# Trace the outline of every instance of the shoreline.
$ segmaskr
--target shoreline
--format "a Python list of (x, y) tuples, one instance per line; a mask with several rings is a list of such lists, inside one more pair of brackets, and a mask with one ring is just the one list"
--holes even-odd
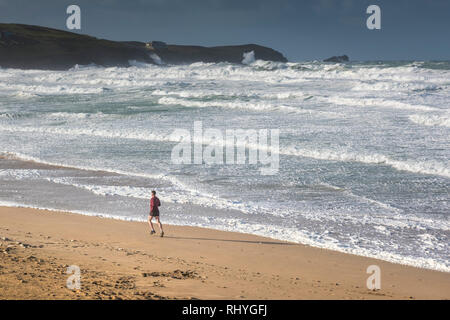
[[(193, 226), (180, 224), (164, 223), (176, 227), (190, 227), (204, 229), (213, 231), (228, 232), (259, 237), (277, 241), (287, 242), (292, 244), (296, 244), (318, 249), (328, 250), (334, 252), (362, 257), (410, 267), (446, 273), (450, 274), (450, 271), (448, 271), (437, 268), (428, 267), (416, 264), (408, 263), (410, 261), (399, 261), (393, 258), (386, 259), (368, 254), (349, 252), (339, 248), (334, 248), (307, 243), (297, 242), (287, 239), (281, 239), (262, 234), (257, 234), (249, 232), (237, 231), (230, 231), (230, 230), (198, 225)], [(103, 219), (110, 219), (127, 222), (131, 222), (146, 223), (147, 225), (146, 219), (140, 219), (131, 217), (105, 214), (101, 213), (73, 210), (53, 209), (55, 208), (39, 207), (15, 203), (6, 201), (0, 201), (0, 207), (16, 208), (20, 208), (37, 210), (41, 210), (59, 213), (63, 212), (66, 213), (80, 215), (88, 217), (95, 217)]]
[[(403, 265), (365, 257), (247, 234), (196, 227), (164, 225), (166, 237), (149, 236), (147, 223), (91, 216), (65, 212), (0, 206), (1, 257), (0, 270), (0, 298), (5, 299), (240, 299), (450, 299), (450, 273)], [(79, 265), (81, 272), (81, 290), (73, 291), (66, 288), (66, 270), (68, 265)], [(369, 265), (378, 265), (381, 270), (381, 290), (368, 290), (365, 283), (370, 275), (365, 271)]]

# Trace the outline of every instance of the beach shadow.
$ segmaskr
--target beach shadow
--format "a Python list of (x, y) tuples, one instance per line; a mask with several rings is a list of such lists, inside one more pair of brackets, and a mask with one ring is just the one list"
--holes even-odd
[(167, 238), (182, 240), (191, 240), (212, 241), (232, 242), (241, 243), (249, 243), (256, 244), (275, 245), (297, 245), (294, 243), (282, 242), (262, 241), (241, 240), (223, 239), (206, 238), (188, 237), (164, 236)]

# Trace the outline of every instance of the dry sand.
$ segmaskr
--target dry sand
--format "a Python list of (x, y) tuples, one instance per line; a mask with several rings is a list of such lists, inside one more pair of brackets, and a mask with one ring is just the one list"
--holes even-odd
[[(21, 208), (0, 207), (0, 299), (246, 299), (448, 299), (450, 295), (450, 274), (389, 263), (383, 261), (250, 235), (191, 227), (165, 226), (166, 237), (150, 236), (147, 223), (131, 222), (59, 212)], [(366, 289), (367, 267), (375, 264), (381, 268), (381, 290), (373, 291)], [(81, 268), (81, 290), (71, 290), (66, 287), (67, 269), (72, 264)]]

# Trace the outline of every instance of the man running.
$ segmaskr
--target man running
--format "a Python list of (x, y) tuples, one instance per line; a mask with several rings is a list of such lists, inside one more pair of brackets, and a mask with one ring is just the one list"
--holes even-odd
[(152, 230), (151, 230), (150, 234), (152, 235), (156, 233), (154, 229), (152, 221), (153, 217), (155, 217), (158, 224), (161, 232), (160, 236), (163, 237), (164, 235), (163, 229), (160, 220), (159, 215), (159, 211), (158, 207), (161, 205), (160, 201), (158, 197), (156, 197), (156, 191), (152, 190), (151, 193), (152, 195), (150, 201), (150, 211), (148, 219), (149, 224)]

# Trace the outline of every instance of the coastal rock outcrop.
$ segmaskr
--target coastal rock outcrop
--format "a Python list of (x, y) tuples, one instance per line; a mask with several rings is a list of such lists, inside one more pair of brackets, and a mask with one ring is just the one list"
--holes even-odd
[(349, 61), (349, 57), (347, 55), (344, 55), (340, 56), (335, 56), (328, 58), (322, 61), (327, 62), (333, 62), (338, 63), (347, 62)]

